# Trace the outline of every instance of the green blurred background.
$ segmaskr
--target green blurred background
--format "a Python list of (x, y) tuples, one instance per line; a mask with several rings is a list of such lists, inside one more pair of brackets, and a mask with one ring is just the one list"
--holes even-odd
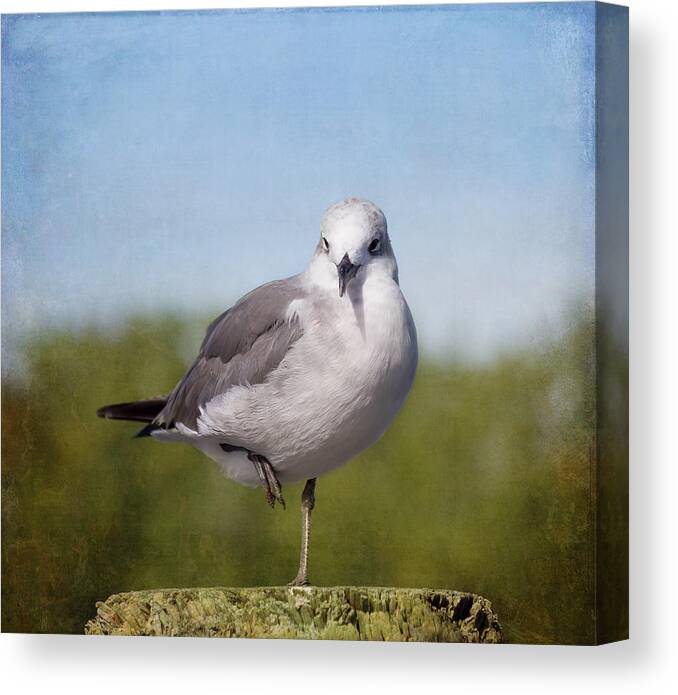
[[(412, 394), (389, 432), (374, 448), (318, 482), (310, 576), (315, 583), (453, 588), (481, 593), (492, 600), (511, 642), (593, 642), (592, 450), (595, 418), (593, 318), (582, 309), (573, 311), (560, 340), (473, 365), (437, 359), (421, 361)], [(118, 591), (164, 587), (283, 584), (293, 577), (298, 557), (300, 485), (286, 488), (287, 511), (267, 507), (262, 490), (242, 488), (222, 476), (214, 464), (189, 446), (132, 439), (136, 425), (99, 420), (93, 413), (101, 404), (167, 392), (186, 368), (186, 355), (197, 348), (207, 320), (191, 322), (168, 316), (161, 318), (138, 317), (114, 328), (44, 333), (23, 343), (21, 376), (4, 378), (2, 395), (3, 521), (2, 527), (3, 631), (81, 633), (97, 602)]]

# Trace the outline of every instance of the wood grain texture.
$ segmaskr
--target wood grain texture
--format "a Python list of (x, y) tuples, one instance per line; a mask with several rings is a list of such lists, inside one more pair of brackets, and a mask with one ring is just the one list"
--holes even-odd
[(489, 601), (477, 595), (446, 590), (366, 587), (339, 587), (190, 588), (132, 592), (113, 595), (103, 602), (97, 603), (97, 615), (84, 627), (87, 635), (106, 635), (221, 637), (403, 641), (498, 643), (502, 641), (502, 629)]

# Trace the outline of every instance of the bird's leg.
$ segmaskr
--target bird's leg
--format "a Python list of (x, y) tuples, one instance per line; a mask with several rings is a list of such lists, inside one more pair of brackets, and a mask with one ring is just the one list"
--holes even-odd
[(266, 491), (266, 500), (271, 507), (274, 507), (276, 501), (280, 503), (283, 508), (285, 508), (285, 502), (282, 493), (282, 488), (270, 463), (264, 456), (249, 452), (247, 457), (254, 465), (262, 485)]
[(302, 586), (309, 585), (308, 574), (308, 561), (311, 518), (311, 513), (315, 505), (315, 492), (316, 478), (307, 480), (301, 498), (302, 524), (302, 531), (300, 561), (298, 572), (294, 580), (288, 586)]

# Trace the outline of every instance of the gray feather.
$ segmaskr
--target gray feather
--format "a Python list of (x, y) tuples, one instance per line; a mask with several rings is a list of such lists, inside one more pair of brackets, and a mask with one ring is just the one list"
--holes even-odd
[(193, 429), (196, 425), (200, 407), (235, 385), (251, 385), (260, 383), (278, 367), (290, 349), (303, 333), (297, 318), (287, 319), (287, 309), (292, 301), (303, 296), (303, 291), (298, 275), (290, 278), (269, 283), (258, 288), (247, 294), (209, 325), (197, 359), (168, 397), (166, 405), (154, 420), (155, 424), (171, 429), (177, 422)]

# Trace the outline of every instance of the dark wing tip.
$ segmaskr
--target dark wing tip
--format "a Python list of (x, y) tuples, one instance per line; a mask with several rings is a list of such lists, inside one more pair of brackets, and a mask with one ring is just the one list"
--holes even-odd
[(100, 408), (96, 411), (96, 415), (101, 418), (119, 420), (126, 420), (144, 422), (152, 422), (164, 407), (167, 399), (160, 397), (145, 400), (107, 405)]
[(153, 432), (163, 428), (153, 423), (147, 425), (137, 432), (132, 438), (140, 438), (147, 437), (151, 436)]

